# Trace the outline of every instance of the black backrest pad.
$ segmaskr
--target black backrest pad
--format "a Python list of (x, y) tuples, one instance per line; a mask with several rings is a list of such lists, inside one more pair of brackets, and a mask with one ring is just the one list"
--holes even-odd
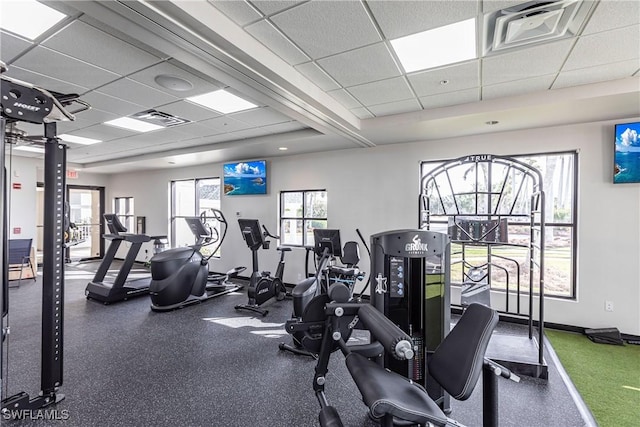
[(438, 347), (428, 363), (429, 374), (453, 397), (458, 400), (466, 400), (472, 393), (482, 369), (485, 352), (493, 330), (498, 322), (498, 315), (496, 311), (486, 306), (478, 304), (471, 304), (466, 310), (455, 326)]
[(359, 244), (354, 241), (349, 241), (344, 244), (343, 253), (341, 260), (342, 264), (349, 266), (355, 266), (359, 263), (360, 259), (359, 250)]

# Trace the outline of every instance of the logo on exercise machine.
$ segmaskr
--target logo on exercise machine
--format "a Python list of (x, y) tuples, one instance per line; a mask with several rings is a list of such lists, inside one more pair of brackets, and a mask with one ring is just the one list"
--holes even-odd
[(483, 155), (468, 155), (463, 161), (464, 163), (471, 162), (491, 161), (493, 160), (493, 156), (489, 154), (485, 154)]
[(40, 110), (40, 107), (35, 106), (26, 104), (19, 102), (15, 102), (13, 106), (16, 107), (27, 110), (36, 112)]
[(428, 251), (428, 244), (426, 243), (422, 243), (420, 237), (416, 234), (412, 240), (412, 242), (405, 245), (405, 251), (409, 253), (414, 254), (423, 253)]

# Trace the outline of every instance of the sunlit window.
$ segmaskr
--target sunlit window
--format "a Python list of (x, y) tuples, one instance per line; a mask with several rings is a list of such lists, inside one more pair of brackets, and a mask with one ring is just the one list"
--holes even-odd
[(114, 212), (118, 217), (120, 221), (127, 229), (127, 233), (136, 233), (135, 223), (134, 208), (134, 197), (115, 197), (114, 200)]
[[(187, 224), (184, 218), (204, 215), (206, 217), (211, 217), (211, 208), (220, 209), (220, 178), (200, 178), (196, 179), (171, 181), (171, 239), (174, 247), (179, 247), (191, 245), (195, 243), (196, 239)], [(219, 225), (216, 221), (212, 221), (208, 226), (217, 228)], [(203, 254), (208, 255), (206, 245), (201, 251)]]
[(314, 228), (327, 229), (327, 194), (326, 190), (303, 190), (301, 191), (282, 191), (280, 194), (280, 228), (281, 244), (293, 246), (311, 246), (314, 244), (313, 233)]

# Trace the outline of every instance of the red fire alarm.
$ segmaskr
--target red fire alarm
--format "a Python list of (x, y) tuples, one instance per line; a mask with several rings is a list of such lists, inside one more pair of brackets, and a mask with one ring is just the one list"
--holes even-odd
[(13, 234), (21, 234), (21, 227), (14, 227), (13, 230)]
[(20, 189), (22, 188), (21, 183), (15, 183), (15, 181), (12, 185), (12, 188), (15, 189)]

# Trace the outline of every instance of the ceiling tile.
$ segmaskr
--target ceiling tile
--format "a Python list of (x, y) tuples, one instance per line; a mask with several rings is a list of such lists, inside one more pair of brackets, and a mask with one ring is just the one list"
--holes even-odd
[(61, 93), (75, 93), (80, 94), (86, 92), (87, 88), (63, 81), (38, 73), (34, 72), (15, 66), (9, 66), (8, 71), (4, 74), (10, 77), (30, 83), (50, 91), (55, 91)]
[(525, 79), (541, 75), (545, 75), (557, 73), (564, 62), (574, 42), (573, 38), (556, 42), (510, 52), (482, 59), (482, 81), (483, 85), (490, 85), (509, 81)]
[(522, 0), (491, 0), (489, 1), (480, 1), (483, 14), (484, 13), (488, 13), (515, 6), (518, 6), (524, 3)]
[(110, 72), (65, 55), (41, 46), (37, 46), (16, 61), (15, 65), (25, 69), (43, 74), (57, 79), (75, 84), (91, 89), (101, 86), (120, 77), (119, 75)]
[(196, 123), (189, 123), (184, 125), (179, 126), (178, 130), (187, 136), (187, 138), (182, 137), (185, 139), (195, 137), (202, 137), (220, 134), (222, 131), (212, 129), (211, 127), (207, 127)]
[(409, 81), (418, 96), (427, 96), (440, 93), (453, 92), (471, 88), (478, 87), (480, 82), (479, 65), (479, 60), (474, 61), (442, 68), (420, 72), (408, 76)]
[[(118, 147), (126, 147), (135, 148), (139, 146), (152, 147), (164, 143), (176, 142), (188, 136), (180, 130), (182, 126), (178, 126), (174, 128), (169, 128), (143, 133), (136, 134), (125, 138), (119, 139), (116, 142)], [(82, 134), (82, 130), (77, 133)]]
[[(171, 63), (164, 62), (151, 67), (128, 76), (132, 80), (139, 82), (177, 97), (185, 98), (217, 90), (224, 86), (222, 83), (215, 81), (215, 83), (207, 81)], [(159, 75), (165, 75), (165, 74), (181, 78), (190, 82), (193, 86), (192, 90), (182, 91), (176, 91), (164, 88), (155, 82), (155, 77)]]
[(157, 90), (145, 85), (130, 79), (124, 78), (104, 86), (98, 89), (99, 92), (137, 104), (149, 107), (153, 107), (176, 101), (178, 98)]
[(360, 102), (357, 101), (350, 93), (343, 89), (331, 91), (327, 93), (342, 104), (345, 108), (349, 109), (353, 109), (361, 106)]
[(514, 81), (485, 86), (482, 89), (482, 99), (485, 100), (518, 95), (539, 91), (545, 91), (549, 89), (555, 78), (556, 74), (541, 76), (528, 79)]
[(146, 109), (143, 105), (134, 104), (99, 92), (91, 91), (80, 98), (89, 103), (91, 106), (100, 110), (115, 114), (119, 117), (125, 116), (142, 111)]
[(109, 141), (115, 139), (136, 135), (137, 133), (116, 127), (102, 124), (99, 124), (82, 129), (78, 131), (83, 136), (89, 138), (98, 139), (104, 141)]
[(159, 111), (170, 114), (196, 122), (220, 116), (220, 114), (209, 109), (201, 107), (193, 103), (186, 101), (180, 101), (164, 105), (157, 108)]
[(10, 64), (10, 62), (13, 58), (26, 49), (30, 47), (33, 43), (7, 33), (0, 31), (0, 60), (6, 64)]
[(364, 107), (359, 107), (361, 108), (357, 108), (350, 110), (355, 116), (362, 120), (362, 119), (366, 119), (375, 117), (368, 109)]
[(365, 10), (361, 2), (349, 1), (315, 1), (306, 3), (276, 15), (270, 18), (282, 32), (314, 59), (320, 58), (380, 41), (380, 37)]
[(400, 77), (389, 79), (348, 88), (348, 91), (365, 106), (381, 104), (381, 103), (397, 101), (413, 98), (413, 94), (404, 78)]
[(383, 33), (389, 40), (416, 33), (477, 17), (480, 2), (476, 0), (436, 1), (423, 1), (371, 1), (367, 3)]
[(637, 24), (640, 18), (640, 2), (636, 0), (627, 1), (617, 0), (615, 1), (601, 1), (597, 2), (596, 9), (582, 33), (582, 35), (586, 35), (631, 25)]
[(246, 31), (289, 64), (295, 65), (309, 61), (309, 58), (296, 46), (269, 22), (264, 19), (258, 22), (245, 27)]
[(308, 62), (308, 63), (297, 65), (295, 68), (314, 83), (321, 89), (325, 91), (333, 90), (341, 87), (323, 70), (314, 62)]
[(480, 89), (468, 89), (462, 91), (422, 97), (418, 98), (422, 104), (424, 109), (438, 108), (480, 101)]
[(94, 123), (87, 121), (85, 121), (80, 118), (82, 113), (78, 113), (76, 116), (76, 120), (72, 121), (62, 121), (57, 123), (57, 134), (61, 134), (70, 133), (77, 130), (87, 127), (92, 126)]
[(271, 134), (264, 128), (254, 128), (252, 129), (248, 129), (237, 131), (227, 134), (230, 140), (243, 139), (253, 138), (267, 135)]
[(382, 116), (404, 113), (421, 110), (422, 108), (419, 102), (415, 99), (408, 99), (410, 100), (399, 101), (388, 103), (376, 105), (369, 106), (368, 108), (374, 115), (379, 117)]
[(211, 128), (219, 132), (225, 133), (232, 132), (246, 129), (254, 127), (250, 125), (241, 121), (228, 116), (222, 116), (220, 117), (211, 119), (199, 122), (200, 125)]
[(45, 41), (42, 45), (88, 63), (119, 74), (125, 75), (146, 67), (160, 61), (160, 59), (144, 51), (91, 26), (83, 22), (77, 20)]
[(352, 86), (378, 80), (381, 80), (401, 75), (400, 71), (387, 47), (383, 42), (378, 44), (367, 46), (318, 60), (317, 62), (324, 70), (344, 87)]
[(115, 119), (119, 117), (118, 115), (100, 110), (92, 107), (92, 108), (86, 111), (81, 112), (76, 115), (77, 119), (86, 122), (90, 123), (92, 125), (97, 124), (101, 124), (107, 121)]
[(285, 1), (258, 0), (254, 0), (250, 2), (266, 16), (269, 16), (302, 3), (305, 1), (297, 1), (289, 0), (291, 1), (283, 0)]
[(268, 107), (263, 107), (242, 112), (234, 113), (229, 116), (253, 126), (264, 126), (291, 121), (292, 119)]
[(640, 66), (640, 58), (632, 60), (609, 64), (569, 71), (561, 72), (553, 85), (553, 89), (593, 83), (630, 77), (637, 71)]
[(276, 134), (289, 132), (303, 129), (307, 129), (307, 127), (297, 122), (293, 121), (293, 122), (282, 123), (266, 126), (260, 129), (268, 131), (269, 134)]
[(177, 144), (176, 148), (180, 149), (181, 148), (193, 147), (212, 144), (227, 141), (229, 138), (228, 134), (217, 134), (203, 137), (191, 138), (182, 140)]
[(580, 37), (570, 56), (563, 67), (563, 71), (589, 67), (640, 58), (640, 24), (619, 29), (608, 31), (592, 35)]
[(244, 1), (211, 1), (207, 1), (226, 15), (238, 25), (242, 26), (262, 18), (262, 15), (247, 3)]

